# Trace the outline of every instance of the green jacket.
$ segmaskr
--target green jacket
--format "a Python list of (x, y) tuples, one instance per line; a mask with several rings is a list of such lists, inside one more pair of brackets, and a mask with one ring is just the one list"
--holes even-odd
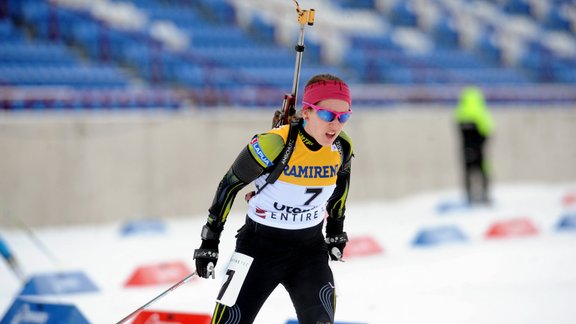
[(467, 87), (462, 91), (456, 113), (456, 120), (460, 123), (475, 123), (480, 134), (487, 137), (493, 133), (494, 123), (491, 115), (485, 104), (484, 96), (481, 90), (475, 87)]

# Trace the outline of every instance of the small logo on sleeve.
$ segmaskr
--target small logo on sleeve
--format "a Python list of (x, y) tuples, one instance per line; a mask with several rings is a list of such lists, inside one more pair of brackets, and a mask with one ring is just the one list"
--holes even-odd
[(254, 137), (251, 141), (250, 144), (260, 160), (267, 166), (272, 166), (273, 164), (270, 160), (264, 153), (262, 149), (259, 144), (258, 137)]

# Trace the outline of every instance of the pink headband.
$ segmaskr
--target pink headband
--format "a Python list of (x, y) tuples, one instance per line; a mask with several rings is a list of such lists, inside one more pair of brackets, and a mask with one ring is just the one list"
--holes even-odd
[(316, 82), (306, 87), (304, 91), (303, 100), (310, 103), (315, 104), (323, 100), (330, 99), (338, 99), (346, 101), (351, 106), (351, 100), (350, 91), (346, 83), (340, 81), (334, 80), (327, 80), (323, 81)]

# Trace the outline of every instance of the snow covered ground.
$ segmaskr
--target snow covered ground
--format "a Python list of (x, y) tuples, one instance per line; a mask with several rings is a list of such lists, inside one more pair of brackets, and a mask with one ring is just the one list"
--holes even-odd
[[(466, 208), (458, 205), (460, 196), (457, 190), (420, 194), (400, 200), (365, 203), (349, 202), (346, 229), (351, 239), (357, 242), (349, 249), (357, 252), (348, 256), (346, 262), (332, 263), (338, 291), (338, 304), (336, 317), (337, 323), (450, 324), (576, 324), (576, 228), (558, 229), (562, 220), (576, 218), (576, 183), (560, 184), (539, 184), (500, 185), (493, 189), (494, 204), (490, 207)], [(98, 292), (44, 296), (45, 302), (74, 304), (91, 323), (115, 323), (168, 288), (171, 284), (131, 287), (124, 286), (137, 267), (175, 261), (194, 269), (192, 254), (199, 242), (199, 232), (206, 215), (165, 219), (165, 233), (146, 233), (126, 236), (121, 234), (122, 222), (92, 226), (44, 227), (32, 229), (32, 233), (22, 229), (0, 229), (0, 233), (28, 276), (80, 270), (88, 276), (98, 288)], [(245, 218), (242, 214), (234, 213), (229, 216), (220, 250), (221, 254), (216, 280), (202, 280), (195, 278), (154, 303), (149, 309), (187, 313), (210, 314), (223, 279), (226, 262), (233, 249), (234, 235)], [(280, 286), (271, 296), (256, 320), (257, 324), (282, 324), (296, 317), (288, 296)], [(0, 265), (0, 317), (6, 312), (22, 288), (22, 284), (3, 261)], [(382, 249), (381, 253), (362, 256), (367, 244), (371, 240)], [(429, 229), (423, 245), (414, 245), (416, 237)], [(495, 230), (504, 236), (496, 238), (486, 235)], [(498, 230), (491, 227), (496, 224), (504, 226)], [(49, 250), (43, 251), (38, 242)]]

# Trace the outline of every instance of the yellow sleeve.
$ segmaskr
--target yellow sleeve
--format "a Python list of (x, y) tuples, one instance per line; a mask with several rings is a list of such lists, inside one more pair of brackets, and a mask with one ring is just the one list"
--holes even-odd
[(282, 151), (285, 144), (285, 138), (283, 135), (283, 129), (279, 132), (274, 130), (266, 133), (257, 135), (253, 137), (248, 146), (249, 150), (251, 154), (254, 158), (262, 167), (267, 168), (272, 166), (274, 161)]

